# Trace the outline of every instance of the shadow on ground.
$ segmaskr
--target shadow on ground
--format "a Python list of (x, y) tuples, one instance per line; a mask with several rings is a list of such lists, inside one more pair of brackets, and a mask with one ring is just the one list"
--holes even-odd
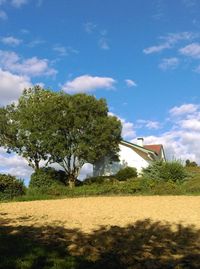
[(116, 226), (108, 227), (102, 227), (91, 234), (87, 234), (75, 229), (67, 229), (63, 228), (62, 223), (58, 223), (43, 227), (31, 227), (23, 225), (23, 220), (21, 226), (17, 226), (11, 225), (11, 221), (5, 216), (0, 216), (0, 269), (8, 269), (6, 268), (14, 269), (38, 269), (42, 268), (61, 269), (115, 269), (158, 269), (156, 268), (196, 269), (200, 269), (200, 231), (191, 226), (185, 227), (180, 224), (172, 227), (170, 224), (165, 224), (148, 220), (138, 221), (124, 228)]

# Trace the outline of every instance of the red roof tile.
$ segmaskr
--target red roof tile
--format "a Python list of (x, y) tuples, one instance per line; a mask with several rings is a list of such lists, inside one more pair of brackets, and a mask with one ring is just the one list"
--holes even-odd
[(159, 155), (161, 151), (162, 147), (162, 145), (158, 144), (160, 145), (144, 145), (144, 149), (145, 147), (146, 149), (151, 150), (155, 152)]

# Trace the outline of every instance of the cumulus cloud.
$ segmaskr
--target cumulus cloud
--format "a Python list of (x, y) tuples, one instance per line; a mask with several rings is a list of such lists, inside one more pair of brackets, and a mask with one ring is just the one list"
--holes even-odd
[(70, 81), (68, 81), (63, 85), (62, 90), (69, 93), (88, 92), (90, 92), (99, 89), (113, 89), (116, 82), (117, 81), (112, 78), (108, 77), (104, 77), (85, 75), (84, 75), (77, 77)]
[(159, 64), (159, 68), (163, 70), (174, 69), (176, 69), (179, 63), (179, 59), (175, 57), (171, 57), (173, 58), (166, 58), (162, 59), (161, 63)]
[(33, 169), (30, 167), (28, 165), (27, 161), (23, 158), (15, 154), (10, 154), (6, 153), (6, 150), (2, 148), (0, 148), (0, 167), (1, 173), (12, 174), (10, 175), (16, 176), (20, 178), (25, 179), (29, 178), (32, 173), (33, 173)]
[(7, 45), (13, 46), (17, 46), (21, 44), (22, 42), (22, 40), (20, 39), (14, 38), (16, 37), (9, 36), (7, 37), (5, 37), (1, 38), (2, 43), (6, 44)]
[(128, 79), (126, 79), (125, 82), (128, 88), (129, 87), (136, 87), (137, 85), (137, 84), (134, 80)]
[(107, 113), (112, 116), (114, 116), (118, 118), (121, 122), (122, 126), (122, 137), (125, 139), (129, 139), (129, 140), (134, 138), (135, 137), (136, 137), (135, 127), (133, 123), (129, 121), (125, 120), (127, 119), (121, 118), (121, 117), (117, 115), (112, 112)]
[(200, 106), (195, 104), (185, 104), (178, 107), (172, 108), (169, 112), (171, 116), (173, 116), (170, 120), (171, 125), (170, 129), (157, 136), (145, 136), (145, 144), (163, 144), (166, 152), (167, 158), (172, 159), (180, 159), (184, 161), (188, 159), (195, 161), (200, 164), (200, 153), (199, 149), (200, 143), (200, 138), (199, 134), (200, 128)]
[(31, 76), (43, 76), (41, 75), (50, 76), (55, 76), (57, 72), (54, 68), (49, 67), (50, 63), (47, 59), (40, 59), (36, 57), (34, 57), (26, 59), (21, 58), (19, 55), (14, 52), (10, 51), (4, 51), (0, 50), (0, 67), (5, 70), (10, 71), (17, 74)]
[(187, 114), (191, 114), (192, 112), (192, 114), (197, 111), (198, 111), (199, 107), (199, 105), (195, 104), (184, 104), (180, 106), (176, 106), (171, 109), (170, 110), (169, 112), (171, 116), (181, 116)]
[(194, 43), (190, 44), (180, 49), (179, 52), (185, 56), (186, 56), (198, 59), (200, 58), (200, 44), (198, 43)]
[(26, 88), (31, 87), (32, 85), (28, 77), (21, 76), (15, 75), (7, 71), (4, 71), (0, 69), (0, 82), (1, 80), (0, 87), (0, 105), (6, 105), (17, 100), (21, 94), (25, 87)]

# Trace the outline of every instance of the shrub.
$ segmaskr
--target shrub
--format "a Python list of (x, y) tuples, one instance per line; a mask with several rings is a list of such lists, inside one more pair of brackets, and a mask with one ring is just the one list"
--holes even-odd
[(140, 179), (140, 188), (143, 194), (144, 193), (151, 193), (152, 189), (158, 184), (159, 180), (157, 180), (150, 178), (143, 177), (141, 178)]
[(186, 193), (198, 193), (199, 195), (200, 191), (200, 176), (199, 176), (197, 177), (196, 177), (189, 179), (188, 180), (184, 182), (183, 186)]
[(130, 167), (126, 167), (118, 171), (116, 175), (115, 174), (116, 179), (120, 180), (118, 181), (123, 181), (129, 179), (129, 178), (133, 178), (137, 177), (137, 172), (136, 168)]
[(16, 177), (9, 175), (4, 174), (0, 174), (0, 200), (12, 199), (13, 198), (17, 196), (19, 196), (25, 194), (25, 187), (23, 181), (16, 178)]
[(147, 179), (158, 180), (161, 178), (161, 170), (163, 166), (163, 162), (161, 161), (158, 161), (154, 162), (147, 167), (148, 168), (143, 168), (142, 172), (142, 176)]
[(101, 184), (105, 182), (112, 182), (117, 180), (112, 176), (95, 176), (97, 177), (92, 177), (86, 178), (83, 182), (83, 184), (89, 185), (94, 183), (97, 184)]
[(155, 195), (178, 195), (183, 194), (183, 192), (180, 185), (176, 183), (169, 181), (167, 182), (160, 182), (155, 185), (152, 189), (152, 192), (151, 193)]
[(169, 162), (163, 163), (163, 165), (160, 172), (161, 172), (161, 178), (165, 180), (165, 181), (172, 180), (174, 182), (179, 182), (183, 181), (186, 176), (186, 174), (185, 170), (183, 166), (180, 162), (176, 161), (171, 161), (173, 162)]
[(44, 190), (50, 187), (57, 185), (64, 185), (66, 175), (65, 174), (63, 171), (57, 171), (53, 168), (47, 167), (49, 168), (41, 168), (39, 169), (31, 175), (31, 178), (29, 186), (31, 188), (37, 188), (44, 189)]
[(164, 162), (160, 161), (152, 163), (148, 168), (143, 169), (143, 177), (150, 179), (157, 180), (169, 181), (170, 180), (174, 182), (180, 182), (184, 180), (184, 179), (187, 175), (183, 166), (180, 162), (176, 161)]

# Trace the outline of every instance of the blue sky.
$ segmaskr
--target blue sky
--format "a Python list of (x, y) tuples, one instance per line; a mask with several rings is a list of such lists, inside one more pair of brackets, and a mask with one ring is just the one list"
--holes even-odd
[[(189, 158), (200, 163), (200, 154), (198, 149), (200, 145), (200, 96), (199, 92), (200, 78), (200, 0), (150, 0), (47, 0), (0, 0), (0, 105), (5, 105), (17, 99), (20, 95), (24, 87), (28, 87), (37, 83), (54, 90), (63, 90), (69, 93), (83, 92), (106, 98), (109, 106), (110, 113), (117, 115), (122, 121), (124, 139), (134, 142), (137, 136), (145, 137), (145, 143), (163, 143), (168, 158), (185, 159)], [(0, 152), (0, 170), (26, 177), (30, 172), (24, 160), (14, 155), (8, 157), (1, 147)]]

